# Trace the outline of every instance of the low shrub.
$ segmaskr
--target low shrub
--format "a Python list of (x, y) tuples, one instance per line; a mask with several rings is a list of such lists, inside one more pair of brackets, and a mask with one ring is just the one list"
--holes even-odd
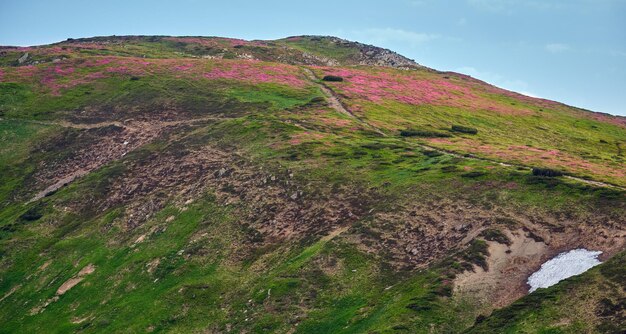
[(486, 239), (485, 240), (498, 242), (498, 243), (507, 245), (511, 245), (511, 241), (506, 234), (505, 234), (501, 231), (497, 229), (486, 229), (479, 235)]
[(329, 151), (325, 152), (322, 152), (321, 155), (331, 157), (341, 157), (346, 155), (348, 153), (341, 151)]
[(38, 207), (33, 207), (35, 208), (31, 208), (19, 217), (22, 221), (34, 221), (40, 219), (43, 215)]
[(465, 261), (470, 264), (474, 264), (480, 266), (483, 270), (488, 271), (488, 265), (485, 257), (489, 255), (488, 249), (488, 245), (484, 241), (474, 239), (470, 244), (461, 254), (461, 259)]
[(623, 194), (623, 192), (617, 189), (605, 188), (596, 188), (592, 190), (599, 199), (606, 200), (618, 200), (622, 198)]
[(432, 306), (427, 304), (428, 305), (421, 305), (418, 303), (411, 303), (406, 306), (406, 308), (417, 312), (426, 311), (428, 311), (432, 309)]
[(558, 177), (563, 175), (563, 172), (560, 171), (547, 168), (534, 168), (532, 170), (532, 174), (535, 176)]
[(455, 165), (448, 165), (441, 168), (441, 171), (445, 173), (450, 173), (455, 172), (459, 170), (457, 166)]
[(317, 97), (313, 97), (310, 101), (310, 103), (316, 104), (314, 103), (320, 103), (325, 102), (325, 98), (320, 96), (315, 96)]
[(517, 225), (517, 221), (513, 219), (512, 218), (499, 216), (499, 217), (494, 218), (494, 222), (497, 224), (507, 225), (509, 226), (513, 226)]
[(385, 144), (377, 142), (369, 142), (371, 143), (366, 143), (359, 146), (362, 148), (373, 150), (378, 150), (385, 149), (387, 146)]
[(477, 178), (485, 175), (485, 173), (484, 172), (476, 171), (472, 171), (465, 173), (461, 175), (461, 177), (468, 178)]
[(426, 150), (421, 153), (428, 157), (436, 157), (441, 156), (444, 154), (438, 151), (432, 150)]
[(403, 137), (452, 137), (449, 134), (436, 131), (426, 130), (404, 130), (399, 133)]
[(479, 131), (475, 128), (458, 125), (452, 125), (451, 130), (451, 131), (456, 132), (468, 134), (477, 134), (478, 132)]
[(325, 76), (324, 76), (322, 80), (325, 81), (336, 82), (340, 82), (344, 80), (343, 78), (339, 76), (327, 75)]
[(547, 177), (542, 176), (528, 175), (526, 179), (526, 183), (532, 185), (540, 185), (545, 187), (546, 188), (551, 189), (557, 187), (561, 182), (559, 179)]

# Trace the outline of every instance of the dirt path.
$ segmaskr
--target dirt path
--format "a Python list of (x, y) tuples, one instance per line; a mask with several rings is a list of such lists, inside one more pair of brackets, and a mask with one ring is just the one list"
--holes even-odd
[(328, 102), (328, 105), (340, 113), (344, 114), (352, 118), (362, 125), (369, 129), (378, 133), (382, 136), (386, 136), (386, 134), (379, 129), (372, 125), (364, 121), (358, 117), (350, 111), (343, 105), (335, 92), (330, 88), (322, 83), (319, 82), (319, 80), (311, 70), (303, 67), (303, 71), (309, 80), (320, 88), (320, 89), (326, 97)]
[(7, 121), (15, 121), (28, 123), (49, 126), (58, 126), (67, 128), (84, 129), (94, 129), (112, 126), (122, 127), (126, 128), (127, 126), (120, 122), (114, 121), (109, 122), (91, 123), (73, 123), (65, 120), (59, 121), (42, 121), (25, 119), (13, 118), (0, 118), (0, 121), (6, 120)]
[[(523, 170), (532, 171), (533, 168), (528, 166), (523, 165), (506, 163), (494, 160), (487, 158), (480, 157), (473, 155), (468, 155), (462, 154), (452, 151), (440, 149), (435, 147), (423, 144), (415, 144), (425, 149), (436, 151), (445, 154), (460, 158), (467, 159), (483, 161), (507, 167), (514, 167), (518, 169)], [(621, 186), (604, 182), (584, 179), (579, 177), (568, 175), (563, 175), (564, 178), (583, 183), (593, 186), (625, 190), (626, 192), (626, 188)]]
[[(308, 68), (302, 67), (303, 72), (311, 82), (318, 86), (327, 98), (329, 106), (339, 112), (352, 118), (367, 128), (374, 131), (384, 137), (388, 135), (382, 130), (360, 118), (350, 111), (341, 101), (338, 95), (328, 86), (320, 82), (313, 72)], [(456, 152), (442, 149), (432, 146), (420, 143), (413, 143), (414, 145), (424, 149), (433, 151), (463, 159), (470, 159), (483, 161), (507, 167), (513, 167), (530, 171), (533, 169), (528, 166), (506, 163), (486, 158), (470, 155), (463, 154)], [(592, 186), (618, 189), (626, 191), (626, 188), (605, 182), (589, 180), (573, 176), (567, 175), (563, 177), (565, 178)]]
[[(64, 120), (58, 121), (43, 121), (13, 118), (0, 118), (0, 121), (4, 120), (11, 121), (17, 121), (40, 125), (53, 126), (58, 126), (68, 128), (80, 129), (85, 130), (103, 128), (111, 126), (135, 130), (139, 130), (141, 129), (131, 122), (127, 123), (117, 121), (113, 121), (92, 123), (75, 123)], [(179, 125), (184, 124), (191, 124), (213, 120), (224, 120), (229, 118), (219, 117), (206, 117), (172, 121), (155, 121), (153, 125), (162, 127)]]
[(85, 175), (91, 171), (88, 170), (79, 170), (71, 174), (65, 176), (53, 184), (49, 186), (43, 190), (39, 192), (32, 198), (27, 202), (30, 203), (36, 201), (43, 198), (48, 195), (58, 190), (64, 186), (70, 183), (76, 179), (81, 177)]
[(324, 241), (328, 241), (333, 239), (339, 235), (347, 231), (351, 226), (352, 225), (346, 225), (348, 226), (343, 226), (336, 229), (332, 231), (327, 235), (321, 238), (320, 240)]

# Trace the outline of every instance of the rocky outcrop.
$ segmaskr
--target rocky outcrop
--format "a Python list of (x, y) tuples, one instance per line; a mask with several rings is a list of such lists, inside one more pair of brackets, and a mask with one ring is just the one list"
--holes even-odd
[(358, 42), (355, 42), (340, 38), (331, 36), (308, 36), (297, 36), (287, 38), (301, 38), (308, 39), (312, 41), (327, 42), (332, 43), (340, 47), (357, 49), (358, 51), (356, 58), (351, 60), (356, 64), (360, 65), (377, 66), (382, 66), (407, 69), (412, 68), (421, 68), (423, 66), (412, 60), (388, 49), (378, 47)]

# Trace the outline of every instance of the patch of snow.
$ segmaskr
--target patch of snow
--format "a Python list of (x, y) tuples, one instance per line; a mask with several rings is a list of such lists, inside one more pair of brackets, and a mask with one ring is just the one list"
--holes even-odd
[(531, 287), (529, 292), (533, 292), (539, 288), (547, 288), (567, 278), (581, 274), (593, 267), (601, 263), (597, 258), (602, 252), (600, 251), (591, 251), (584, 249), (575, 249), (568, 252), (562, 253), (544, 263), (539, 270), (532, 274), (528, 279), (528, 285)]

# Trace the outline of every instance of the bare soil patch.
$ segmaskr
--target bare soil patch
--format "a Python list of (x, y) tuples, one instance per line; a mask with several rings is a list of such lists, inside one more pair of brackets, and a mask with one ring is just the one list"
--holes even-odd
[(56, 294), (58, 295), (62, 295), (78, 284), (88, 275), (94, 272), (96, 268), (93, 264), (89, 264), (82, 269), (73, 277), (69, 279), (65, 282), (57, 289)]

